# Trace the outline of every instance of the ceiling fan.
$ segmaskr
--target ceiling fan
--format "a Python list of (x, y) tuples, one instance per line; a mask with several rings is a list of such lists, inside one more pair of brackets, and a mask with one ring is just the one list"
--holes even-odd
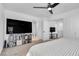
[(53, 14), (52, 9), (52, 8), (56, 7), (59, 3), (55, 3), (53, 4), (49, 3), (48, 2), (47, 7), (32, 7), (35, 8), (39, 8), (44, 9), (48, 9), (48, 11), (52, 14)]

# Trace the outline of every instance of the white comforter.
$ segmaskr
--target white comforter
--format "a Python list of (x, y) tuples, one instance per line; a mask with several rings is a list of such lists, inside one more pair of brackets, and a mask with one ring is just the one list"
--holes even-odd
[(38, 44), (34, 46), (32, 46), (27, 54), (27, 56), (79, 56), (79, 40), (73, 40), (63, 39), (64, 38), (60, 39), (54, 40), (44, 43)]

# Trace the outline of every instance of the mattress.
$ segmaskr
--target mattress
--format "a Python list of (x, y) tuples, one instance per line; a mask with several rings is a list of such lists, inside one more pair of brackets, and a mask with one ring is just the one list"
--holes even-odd
[(27, 56), (79, 56), (79, 40), (74, 40), (61, 38), (61, 39), (54, 40), (47, 42), (39, 44), (36, 45), (31, 47), (27, 54)]

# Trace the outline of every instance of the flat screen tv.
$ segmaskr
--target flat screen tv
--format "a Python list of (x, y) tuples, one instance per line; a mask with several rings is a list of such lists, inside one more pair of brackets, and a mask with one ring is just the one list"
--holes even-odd
[(7, 18), (7, 22), (6, 26), (7, 24), (6, 28), (7, 26), (6, 32), (7, 34), (16, 33), (32, 33), (32, 22), (27, 21), (23, 21), (12, 19)]
[(55, 27), (50, 27), (50, 32), (55, 32)]

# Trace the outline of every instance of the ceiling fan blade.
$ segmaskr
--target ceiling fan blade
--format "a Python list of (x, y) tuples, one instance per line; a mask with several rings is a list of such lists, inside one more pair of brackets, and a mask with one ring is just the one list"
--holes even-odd
[(51, 5), (51, 8), (57, 7), (56, 6), (60, 3), (53, 3), (55, 4)]
[(32, 7), (34, 8), (38, 8), (47, 9), (47, 7)]

